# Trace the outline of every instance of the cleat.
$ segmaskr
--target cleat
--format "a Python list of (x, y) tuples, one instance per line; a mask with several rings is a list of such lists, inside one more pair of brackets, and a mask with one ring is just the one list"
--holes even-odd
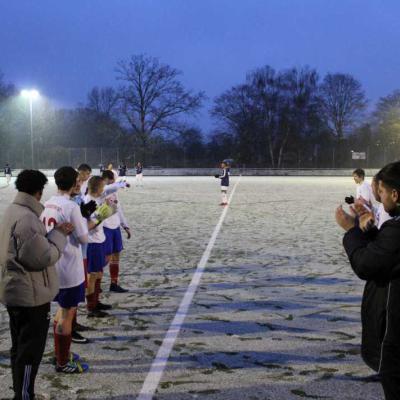
[(105, 303), (98, 302), (95, 308), (95, 309), (100, 311), (103, 310), (108, 310), (112, 309), (112, 306), (108, 304), (103, 304)]
[(123, 293), (128, 292), (128, 290), (123, 288), (119, 285), (116, 283), (111, 283), (110, 286), (110, 292)]
[(103, 311), (95, 309), (95, 310), (89, 312), (87, 316), (87, 318), (103, 318), (108, 317), (111, 315)]
[(79, 334), (78, 332), (74, 331), (73, 331), (71, 335), (72, 337), (72, 342), (76, 343), (85, 344), (89, 343), (90, 342), (89, 339)]
[(64, 373), (69, 374), (83, 373), (87, 371), (89, 368), (88, 364), (84, 363), (82, 363), (79, 361), (74, 362), (74, 361), (70, 362), (63, 366), (56, 366), (56, 372)]
[(74, 331), (76, 332), (93, 331), (96, 329), (86, 326), (82, 325), (78, 323), (76, 323), (74, 327)]

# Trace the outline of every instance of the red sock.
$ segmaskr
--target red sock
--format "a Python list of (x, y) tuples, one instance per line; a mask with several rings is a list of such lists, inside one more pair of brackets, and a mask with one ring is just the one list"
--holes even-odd
[(116, 284), (118, 283), (119, 271), (119, 261), (111, 261), (109, 265), (110, 274), (111, 280), (111, 282)]
[(94, 310), (96, 306), (97, 302), (96, 301), (96, 293), (91, 293), (93, 294), (86, 295), (86, 299), (87, 309), (89, 312)]
[(59, 366), (63, 366), (68, 363), (69, 359), (70, 349), (72, 339), (71, 334), (67, 335), (63, 335), (61, 334), (55, 333), (55, 343), (57, 343), (58, 344), (54, 347), (57, 349), (56, 353), (57, 365)]
[(83, 263), (85, 275), (85, 290), (88, 286), (88, 275), (87, 262), (87, 258), (85, 258), (84, 260), (83, 258)]
[(53, 328), (54, 344), (54, 351), (55, 355), (57, 354), (58, 350), (58, 343), (56, 339), (56, 331), (57, 323), (58, 323), (57, 321), (53, 321)]
[(101, 277), (100, 279), (96, 279), (95, 286), (95, 304), (97, 305), (98, 301), (99, 303), (99, 298), (101, 286)]

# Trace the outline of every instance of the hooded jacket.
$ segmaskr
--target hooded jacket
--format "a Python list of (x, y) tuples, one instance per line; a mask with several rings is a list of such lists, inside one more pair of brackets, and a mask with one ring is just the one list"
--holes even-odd
[(54, 229), (47, 234), (44, 226), (39, 217), (45, 207), (30, 194), (19, 192), (13, 202), (6, 210), (0, 226), (0, 302), (7, 306), (33, 307), (45, 304), (53, 300), (58, 291), (58, 278), (54, 264), (58, 261), (67, 242), (65, 235), (59, 231)]
[(361, 312), (362, 322), (362, 356), (366, 364), (383, 375), (400, 376), (400, 215), (390, 220), (385, 222), (380, 229), (368, 234), (364, 233), (357, 227), (351, 229), (344, 235), (343, 244), (350, 261), (352, 269), (360, 279), (367, 281), (364, 289)]

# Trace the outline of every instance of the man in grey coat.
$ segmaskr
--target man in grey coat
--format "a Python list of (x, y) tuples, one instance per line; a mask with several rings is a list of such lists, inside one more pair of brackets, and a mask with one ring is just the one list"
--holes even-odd
[(18, 176), (15, 183), (18, 193), (11, 205), (6, 210), (0, 226), (0, 302), (4, 304), (8, 310), (12, 343), (11, 352), (11, 360), (13, 387), (15, 394), (14, 400), (35, 399), (34, 388), (35, 380), (45, 347), (50, 317), (50, 303), (58, 292), (58, 278), (54, 265), (60, 257), (66, 244), (66, 236), (73, 231), (73, 226), (68, 223), (60, 224), (47, 234), (44, 225), (39, 218), (44, 208), (40, 202), (47, 179), (45, 175), (39, 171), (31, 170), (24, 170)]

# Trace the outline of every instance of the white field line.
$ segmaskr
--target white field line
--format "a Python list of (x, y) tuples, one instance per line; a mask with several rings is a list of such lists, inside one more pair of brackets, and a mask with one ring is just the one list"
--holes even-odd
[(191, 281), (163, 341), (152, 364), (149, 372), (143, 384), (137, 400), (151, 400), (157, 389), (175, 342), (179, 334), (182, 325), (185, 319), (195, 293), (199, 284), (214, 245), (226, 215), (237, 186), (240, 180), (240, 176), (229, 197), (228, 206), (225, 206), (208, 244), (195, 271)]

